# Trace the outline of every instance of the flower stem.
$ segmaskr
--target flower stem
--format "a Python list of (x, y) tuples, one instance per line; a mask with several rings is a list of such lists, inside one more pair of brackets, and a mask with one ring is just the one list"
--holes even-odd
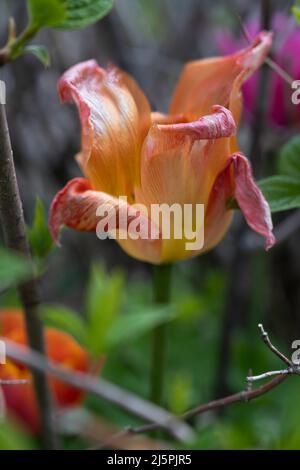
[(17, 37), (9, 37), (7, 43), (0, 51), (0, 67), (11, 61), (19, 57), (23, 53), (24, 49), (29, 41), (34, 38), (40, 29), (37, 25), (30, 23), (21, 34)]
[[(164, 384), (166, 363), (167, 341), (167, 324), (163, 323), (155, 327), (153, 332), (152, 355), (152, 360), (150, 374), (150, 397), (151, 401), (161, 406), (163, 400)], [(172, 266), (168, 264), (163, 265), (154, 266), (153, 273), (153, 286), (155, 303), (163, 305), (168, 303), (170, 299), (171, 275)]]
[[(27, 238), (22, 206), (16, 176), (6, 115), (5, 105), (1, 104), (0, 107), (0, 217), (5, 243), (7, 247), (17, 252), (21, 253), (31, 262), (33, 267), (30, 249)], [(18, 287), (19, 295), (24, 311), (28, 341), (31, 348), (43, 354), (45, 349), (44, 347), (43, 328), (38, 312), (39, 302), (39, 297), (35, 277), (34, 267), (32, 270), (32, 278)], [(41, 426), (44, 445), (46, 449), (52, 449), (56, 447), (56, 441), (52, 423), (52, 406), (50, 393), (45, 373), (32, 370), (36, 395), (41, 418)]]

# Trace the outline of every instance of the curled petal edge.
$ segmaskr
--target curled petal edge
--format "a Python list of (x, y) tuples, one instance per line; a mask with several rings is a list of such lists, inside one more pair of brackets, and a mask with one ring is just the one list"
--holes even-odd
[(236, 125), (232, 113), (224, 107), (219, 105), (214, 105), (212, 108), (212, 114), (201, 117), (195, 121), (185, 123), (165, 124), (158, 124), (157, 126), (160, 131), (169, 133), (173, 133), (179, 136), (188, 136), (195, 140), (210, 139), (214, 139), (234, 136), (236, 132)]
[[(124, 239), (120, 233), (124, 232), (128, 233), (128, 237), (131, 241), (130, 248), (133, 253), (135, 249), (134, 244), (137, 250), (147, 249), (155, 255), (155, 259), (158, 259), (160, 254), (161, 234), (158, 227), (147, 215), (143, 213), (139, 205), (131, 205), (123, 198), (116, 198), (100, 191), (92, 190), (89, 180), (82, 178), (74, 178), (61, 190), (57, 194), (54, 199), (50, 208), (49, 224), (49, 228), (54, 241), (59, 245), (59, 234), (60, 228), (64, 225), (75, 230), (86, 231), (95, 231), (105, 212), (105, 221), (107, 228), (103, 231), (109, 233), (113, 230), (114, 236), (117, 230), (119, 232), (115, 239), (122, 244)], [(136, 227), (135, 221), (139, 223), (138, 238), (133, 231)], [(152, 249), (145, 245), (152, 245)], [(99, 208), (104, 210), (100, 213)], [(140, 256), (137, 252), (136, 257)]]
[(234, 195), (245, 218), (248, 225), (256, 232), (264, 237), (265, 237), (265, 249), (268, 250), (275, 244), (276, 240), (273, 231), (273, 227), (270, 209), (268, 204), (261, 191), (256, 184), (254, 180), (250, 163), (246, 157), (241, 152), (237, 152), (232, 155), (224, 171), (229, 173), (233, 171), (234, 185)]

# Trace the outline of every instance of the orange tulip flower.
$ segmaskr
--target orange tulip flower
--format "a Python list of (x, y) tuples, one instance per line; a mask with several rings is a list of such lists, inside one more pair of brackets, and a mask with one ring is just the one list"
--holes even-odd
[[(10, 412), (34, 433), (38, 433), (40, 429), (39, 416), (31, 374), (29, 370), (21, 364), (8, 360), (6, 364), (0, 366), (0, 379), (4, 380), (13, 379), (27, 379), (30, 383), (17, 385), (4, 385), (2, 386), (7, 407)], [(71, 369), (82, 372), (87, 372), (89, 365), (89, 359), (86, 351), (69, 335), (52, 328), (45, 328), (45, 340), (48, 357), (54, 362)], [(24, 319), (19, 310), (7, 309), (0, 311), (0, 335), (23, 346), (27, 344)], [(82, 392), (53, 378), (49, 378), (50, 385), (57, 406), (66, 407), (79, 404), (83, 396)]]
[[(50, 227), (53, 237), (57, 240), (60, 227), (64, 225), (79, 230), (91, 231), (96, 229), (99, 218), (95, 213), (101, 204), (109, 204), (118, 211), (120, 216), (127, 214), (126, 227), (119, 222), (113, 228), (130, 232), (130, 222), (139, 215), (141, 233), (144, 226), (154, 228), (155, 237), (126, 238), (121, 236), (116, 240), (128, 254), (138, 259), (158, 264), (187, 258), (210, 250), (223, 238), (230, 224), (233, 212), (228, 203), (234, 197), (250, 227), (266, 238), (266, 248), (271, 247), (275, 241), (272, 232), (272, 223), (268, 205), (253, 179), (250, 164), (244, 155), (239, 151), (235, 136), (242, 108), (240, 88), (242, 84), (263, 62), (271, 46), (272, 36), (270, 32), (261, 32), (250, 46), (233, 55), (190, 62), (184, 67), (170, 105), (169, 114), (152, 113), (147, 99), (135, 81), (124, 72), (113, 66), (104, 71), (93, 60), (76, 65), (67, 71), (59, 81), (58, 87), (62, 101), (74, 101), (78, 107), (82, 126), (82, 149), (76, 158), (86, 178), (74, 178), (55, 197), (50, 212)], [(150, 208), (152, 204), (204, 204), (204, 244), (200, 250), (186, 250), (185, 239), (164, 239), (161, 235), (162, 227), (149, 218), (149, 212), (144, 213), (138, 210), (138, 203)], [(126, 202), (120, 203), (118, 196), (126, 196)]]

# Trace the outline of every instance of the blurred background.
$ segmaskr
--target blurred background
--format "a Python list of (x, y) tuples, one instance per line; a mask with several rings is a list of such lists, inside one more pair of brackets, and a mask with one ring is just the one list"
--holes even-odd
[[(154, 110), (166, 111), (175, 84), (184, 63), (190, 60), (231, 52), (248, 44), (240, 25), (245, 24), (251, 36), (262, 27), (275, 28), (273, 56), (295, 78), (300, 79), (300, 28), (296, 26), (290, 12), (292, 1), (197, 0), (116, 0), (114, 9), (104, 20), (83, 30), (72, 32), (42, 31), (34, 42), (46, 45), (51, 54), (51, 66), (47, 70), (32, 56), (26, 56), (0, 69), (0, 78), (6, 81), (8, 117), (18, 177), (28, 224), (32, 221), (36, 197), (40, 196), (47, 208), (56, 192), (71, 178), (81, 174), (73, 158), (80, 147), (80, 126), (75, 106), (60, 104), (56, 88), (57, 79), (69, 66), (94, 57), (103, 66), (111, 62), (123, 68), (135, 77), (148, 97)], [(298, 231), (266, 254), (260, 242), (250, 231), (237, 213), (231, 229), (223, 241), (212, 253), (175, 265), (172, 297), (179, 310), (178, 316), (170, 324), (170, 337), (168, 354), (169, 367), (165, 405), (177, 414), (199, 403), (243, 389), (249, 369), (257, 373), (282, 367), (260, 341), (257, 323), (262, 322), (276, 343), (290, 356), (292, 340), (300, 338), (300, 266), (299, 235)], [(116, 269), (121, 270), (125, 279), (120, 297), (120, 309), (130, 310), (136, 304), (145, 309), (151, 304), (151, 267), (131, 259), (112, 241), (99, 241), (94, 235), (66, 230), (63, 235), (63, 247), (52, 252), (41, 285), (43, 303), (61, 304), (84, 315), (87, 289), (91, 282), (91, 265), (97, 263), (110, 276)], [(219, 413), (204, 414), (195, 422), (198, 432), (194, 448), (300, 448), (299, 412), (297, 406), (300, 382), (292, 377), (277, 390), (249, 404), (237, 404)], [(279, 148), (300, 130), (300, 117), (287, 110), (290, 97), (287, 84), (274, 84), (274, 73), (266, 67), (256, 78), (258, 86), (245, 90), (246, 107), (240, 134), (240, 148), (252, 160), (255, 176), (259, 178), (274, 173)], [(103, 372), (105, 377), (141, 395), (148, 396), (149, 336), (146, 332), (109, 350)], [(26, 25), (26, 4), (21, 0), (0, 0), (0, 44), (6, 41), (8, 17), (14, 16), (19, 31)], [(120, 426), (132, 424), (133, 418), (98, 400), (89, 399), (86, 406)], [(7, 305), (15, 302), (13, 294), (8, 293), (0, 300)], [(274, 225), (281, 223), (289, 213), (274, 215)], [(76, 438), (70, 438), (65, 445), (74, 448), (79, 444)]]

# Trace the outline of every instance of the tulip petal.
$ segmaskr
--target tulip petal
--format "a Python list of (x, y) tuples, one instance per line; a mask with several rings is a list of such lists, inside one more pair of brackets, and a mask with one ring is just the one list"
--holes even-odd
[(82, 127), (82, 150), (78, 157), (78, 161), (85, 175), (90, 179), (93, 188), (115, 195), (131, 195), (134, 186), (139, 180), (139, 173), (140, 165), (139, 160), (141, 146), (150, 126), (150, 106), (145, 96), (133, 79), (113, 66), (106, 71), (101, 69), (95, 61), (91, 60), (77, 65), (68, 70), (59, 81), (58, 87), (62, 101), (72, 101), (76, 103), (80, 115)]
[(158, 112), (152, 112), (151, 115), (151, 120), (152, 124), (176, 124), (181, 123), (188, 122), (188, 119), (182, 114), (178, 115), (174, 115), (166, 114)]
[(177, 85), (170, 107), (170, 114), (177, 114), (183, 113), (188, 116), (190, 120), (208, 113), (212, 106), (216, 104), (222, 105), (228, 107), (233, 86), (240, 74), (243, 74), (243, 81), (261, 65), (269, 51), (272, 41), (272, 33), (262, 31), (254, 40), (252, 45), (234, 54), (227, 56), (195, 61), (188, 63), (184, 68)]
[(217, 177), (212, 188), (206, 210), (205, 217), (204, 242), (203, 252), (209, 251), (220, 242), (226, 233), (232, 220), (233, 214), (233, 210), (228, 210), (227, 206), (227, 202), (232, 195), (233, 189), (233, 180), (232, 173), (230, 170), (230, 165), (227, 165), (225, 169)]
[(236, 127), (230, 111), (220, 106), (214, 106), (210, 115), (202, 117), (196, 121), (187, 123), (160, 125), (153, 125), (145, 141), (142, 153), (141, 188), (136, 188), (135, 192), (137, 201), (147, 204), (164, 202), (169, 204), (178, 203), (202, 203), (206, 204), (210, 189), (217, 175), (224, 166), (226, 160), (230, 154), (229, 137), (235, 133)]
[(266, 241), (265, 245), (266, 251), (275, 244), (275, 238), (272, 232), (273, 227), (270, 210), (269, 206), (262, 193), (254, 181), (250, 164), (246, 157), (240, 153), (236, 153), (231, 157), (232, 161), (235, 183), (235, 188), (234, 195), (245, 218), (249, 226), (256, 232), (265, 237)]
[[(32, 383), (18, 385), (10, 386), (12, 385), (2, 385), (6, 407), (11, 415), (24, 426), (32, 432), (32, 434), (38, 434), (40, 430), (40, 422), (38, 408), (36, 402), (35, 392)], [(8, 362), (0, 368), (0, 379), (7, 380), (22, 379), (28, 380), (32, 382), (32, 376), (25, 370), (20, 370), (20, 368), (10, 361), (6, 361)]]
[(171, 140), (173, 137), (176, 142), (182, 142), (186, 137), (190, 137), (192, 140), (215, 139), (225, 137), (230, 137), (236, 133), (236, 125), (231, 112), (222, 106), (215, 105), (211, 108), (213, 113), (199, 118), (198, 120), (186, 123), (158, 124), (158, 130), (168, 134)]
[[(3, 386), (6, 404), (9, 411), (11, 412), (34, 433), (40, 432), (40, 422), (38, 409), (30, 371), (20, 362), (7, 361), (7, 363), (0, 366), (0, 379), (25, 379), (30, 383), (11, 386)], [(45, 328), (45, 342), (47, 355), (53, 362), (70, 369), (82, 372), (87, 372), (89, 368), (89, 360), (88, 353), (67, 333), (51, 328)], [(21, 311), (16, 309), (4, 309), (0, 311), (0, 335), (24, 347), (27, 347), (27, 337), (24, 318)], [(50, 376), (49, 381), (55, 400), (56, 404), (62, 407), (72, 406), (78, 403), (83, 396), (83, 392)]]
[(239, 152), (232, 155), (224, 168), (217, 177), (212, 190), (206, 213), (205, 224), (205, 251), (209, 250), (218, 243), (226, 231), (231, 219), (231, 215), (233, 211), (227, 208), (227, 202), (231, 197), (235, 197), (244, 216), (248, 225), (256, 232), (265, 237), (266, 241), (265, 246), (267, 250), (273, 246), (275, 242), (275, 238), (272, 232), (273, 226), (269, 206), (262, 193), (254, 181), (250, 164), (248, 160), (242, 153)]
[[(160, 261), (160, 250), (161, 246), (160, 233), (158, 228), (146, 214), (142, 213), (140, 208), (133, 205), (128, 204), (124, 198), (116, 198), (105, 193), (93, 190), (88, 179), (81, 178), (75, 178), (68, 183), (62, 190), (58, 192), (52, 203), (50, 210), (49, 226), (53, 238), (57, 243), (60, 226), (64, 225), (77, 230), (86, 231), (96, 231), (101, 218), (98, 211), (101, 206), (108, 210), (108, 214), (105, 218), (108, 228), (104, 230), (107, 234), (112, 234), (125, 251), (135, 258), (155, 263)], [(139, 223), (139, 232), (140, 236), (136, 239), (133, 239), (133, 223), (137, 219)]]

